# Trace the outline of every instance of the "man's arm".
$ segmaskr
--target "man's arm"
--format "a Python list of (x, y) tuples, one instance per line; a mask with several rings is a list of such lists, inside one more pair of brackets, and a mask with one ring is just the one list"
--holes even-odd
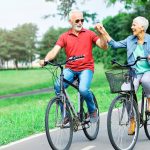
[(44, 60), (40, 60), (39, 64), (42, 66), (44, 66), (44, 61), (50, 61), (54, 59), (57, 55), (59, 52), (61, 48), (59, 45), (55, 45), (52, 50), (48, 52)]

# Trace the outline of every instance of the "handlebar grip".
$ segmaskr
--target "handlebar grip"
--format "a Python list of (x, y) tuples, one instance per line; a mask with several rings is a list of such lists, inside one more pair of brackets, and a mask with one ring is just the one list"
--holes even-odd
[(112, 65), (115, 64), (116, 64), (116, 59), (112, 59), (114, 60), (111, 60)]
[(149, 59), (146, 57), (142, 57), (138, 56), (137, 59), (138, 60), (145, 59)]
[(44, 59), (44, 66), (46, 66), (49, 62), (50, 61), (45, 61)]

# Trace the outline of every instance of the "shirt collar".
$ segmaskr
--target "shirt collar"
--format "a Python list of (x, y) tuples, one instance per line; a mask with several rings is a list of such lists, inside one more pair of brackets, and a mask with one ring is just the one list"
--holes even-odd
[[(148, 41), (148, 34), (146, 32), (144, 38), (144, 43), (147, 43)], [(133, 39), (134, 43), (137, 43), (138, 41), (137, 37), (135, 36), (133, 36)]]
[[(72, 30), (71, 28), (68, 32), (69, 35), (73, 34), (74, 35), (73, 31)], [(81, 32), (86, 32), (86, 29), (82, 28), (80, 32), (79, 31), (79, 35)]]

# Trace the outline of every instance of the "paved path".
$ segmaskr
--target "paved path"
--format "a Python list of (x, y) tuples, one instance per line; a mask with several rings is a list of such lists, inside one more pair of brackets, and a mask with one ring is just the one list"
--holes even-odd
[[(96, 140), (92, 141), (87, 140), (82, 131), (81, 131), (74, 133), (73, 140), (70, 150), (113, 150), (113, 149), (109, 141), (107, 133), (106, 122), (107, 113), (105, 113), (101, 115), (101, 118), (100, 131)], [(0, 150), (49, 150), (51, 149), (49, 145), (48, 144), (45, 133), (41, 133), (43, 134), (36, 135), (16, 142), (2, 147), (0, 147)], [(150, 150), (150, 142), (145, 135), (144, 130), (145, 129), (141, 128), (139, 134), (139, 138), (134, 149), (135, 150)]]
[(53, 88), (42, 88), (44, 89), (40, 89), (31, 91), (25, 92), (14, 94), (4, 95), (0, 96), (0, 101), (2, 99), (14, 97), (18, 97), (22, 96), (33, 95), (43, 93), (49, 92), (53, 91)]

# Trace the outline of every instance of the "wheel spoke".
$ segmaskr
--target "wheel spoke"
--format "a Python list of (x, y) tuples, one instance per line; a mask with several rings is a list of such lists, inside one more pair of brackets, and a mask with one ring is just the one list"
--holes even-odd
[[(85, 134), (85, 135), (89, 140), (93, 140), (96, 139), (97, 136), (99, 131), (100, 117), (97, 122), (93, 123), (92, 123), (88, 120), (87, 122), (87, 118), (86, 118), (88, 113), (87, 106), (85, 102), (85, 99), (83, 104), (84, 114), (84, 121), (83, 130)], [(97, 111), (99, 117), (99, 111), (97, 101), (94, 95), (93, 94), (94, 101), (97, 108)]]
[(132, 135), (128, 135), (129, 121), (129, 116), (130, 112), (127, 107), (127, 102), (129, 106), (129, 100), (127, 99), (123, 96), (119, 96), (115, 99), (114, 99), (111, 105), (108, 113), (107, 124), (109, 138), (111, 143), (115, 149), (125, 149), (127, 150), (133, 148), (137, 139), (139, 128), (138, 119), (138, 115), (137, 111), (135, 107), (134, 106), (132, 112), (133, 110), (134, 117), (136, 121), (136, 125), (135, 134), (131, 136)]
[(69, 111), (67, 112), (68, 122), (65, 122), (65, 120), (63, 116), (62, 108), (60, 102), (60, 100), (56, 98), (56, 99), (51, 100), (47, 108), (45, 120), (45, 125), (47, 138), (49, 143), (53, 150), (54, 149), (60, 150), (64, 149), (68, 149), (70, 146), (72, 141), (73, 131), (72, 124), (72, 120)]

